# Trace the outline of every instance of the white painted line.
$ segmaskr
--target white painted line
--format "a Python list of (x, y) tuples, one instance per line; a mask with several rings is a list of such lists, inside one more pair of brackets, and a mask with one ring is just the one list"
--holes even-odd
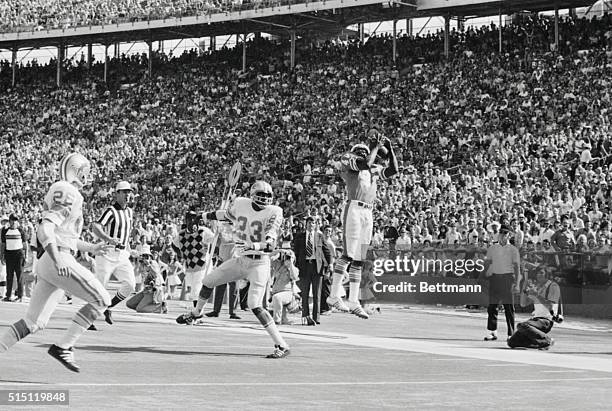
[(546, 373), (564, 373), (562, 374), (571, 373), (583, 373), (587, 371), (581, 370), (543, 370), (539, 372)]
[[(325, 342), (351, 346), (366, 347), (415, 353), (424, 353), (445, 356), (534, 365), (558, 368), (564, 368), (612, 373), (612, 358), (606, 358), (584, 355), (556, 354), (552, 351), (512, 350), (502, 345), (486, 348), (429, 341), (368, 336), (310, 330), (306, 331), (296, 330), (288, 330), (280, 328), (281, 333), (286, 337), (309, 341)], [(225, 322), (220, 320), (210, 320), (199, 326), (194, 326), (193, 329), (214, 330), (225, 330), (243, 334), (260, 335), (268, 334), (259, 326)], [(147, 317), (148, 322), (171, 324), (176, 325), (176, 323), (168, 317), (157, 317)], [(143, 319), (139, 316), (124, 314), (124, 318)]]
[[(491, 379), (479, 380), (467, 380), (463, 379), (451, 380), (434, 380), (424, 381), (420, 380), (406, 381), (369, 381), (339, 382), (335, 381), (325, 382), (228, 382), (197, 382), (175, 383), (168, 382), (158, 383), (53, 383), (46, 384), (18, 382), (20, 383), (8, 383), (0, 382), (0, 386), (21, 386), (25, 385), (32, 386), (84, 387), (195, 387), (218, 386), (222, 387), (245, 386), (262, 386), (271, 388), (281, 386), (374, 386), (397, 385), (432, 385), (455, 384), (484, 384), (491, 383)], [(605, 377), (595, 378), (559, 378), (519, 379), (495, 380), (496, 383), (517, 383), (582, 382), (605, 381), (612, 381), (612, 377)]]
[(430, 360), (437, 361), (473, 361), (473, 359), (471, 358), (434, 358)]

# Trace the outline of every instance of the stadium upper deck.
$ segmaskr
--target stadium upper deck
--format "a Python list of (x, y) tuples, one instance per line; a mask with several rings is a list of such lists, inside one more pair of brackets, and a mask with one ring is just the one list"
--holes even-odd
[(128, 8), (128, 0), (86, 1), (67, 9), (64, 16), (56, 12), (37, 15), (35, 10), (28, 13), (22, 3), (36, 6), (37, 0), (11, 5), (11, 1), (3, 3), (9, 7), (0, 16), (8, 16), (0, 20), (0, 48), (9, 50), (50, 46), (79, 46), (87, 44), (110, 44), (129, 41), (153, 41), (261, 32), (285, 36), (292, 30), (299, 36), (306, 36), (313, 32), (335, 31), (353, 24), (369, 22), (397, 20), (431, 16), (468, 17), (510, 14), (520, 11), (539, 11), (590, 6), (595, 0), (518, 0), (512, 1), (486, 0), (403, 0), (384, 2), (377, 0), (339, 0), (308, 2), (301, 0), (272, 0), (228, 2), (211, 1), (181, 2), (177, 1), (157, 2), (157, 6)]

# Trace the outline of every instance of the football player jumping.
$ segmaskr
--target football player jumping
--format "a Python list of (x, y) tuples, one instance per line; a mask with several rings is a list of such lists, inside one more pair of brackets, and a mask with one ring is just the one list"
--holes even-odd
[(195, 320), (202, 317), (205, 305), (215, 286), (242, 279), (248, 279), (250, 283), (248, 294), (248, 305), (254, 314), (274, 341), (275, 351), (266, 358), (284, 358), (290, 353), (289, 346), (282, 337), (268, 311), (262, 308), (262, 304), (270, 274), (270, 255), (276, 247), (278, 234), (283, 220), (283, 212), (281, 208), (272, 204), (273, 198), (273, 192), (269, 183), (262, 181), (256, 181), (251, 188), (251, 198), (237, 197), (227, 210), (221, 210), (205, 213), (205, 218), (210, 220), (229, 221), (233, 223), (236, 246), (233, 257), (223, 263), (206, 276), (203, 281), (196, 307), (190, 312), (180, 316), (175, 320), (180, 324), (190, 324)]
[[(379, 136), (375, 146), (372, 150), (365, 144), (355, 144), (349, 153), (345, 153), (335, 165), (346, 185), (348, 198), (343, 211), (343, 254), (336, 261), (333, 273), (330, 295), (327, 299), (327, 304), (341, 311), (350, 312), (363, 319), (370, 318), (358, 301), (363, 261), (365, 260), (368, 247), (371, 241), (373, 232), (373, 208), (377, 193), (377, 182), (379, 178), (387, 179), (398, 173), (398, 163), (390, 141)], [(348, 307), (341, 299), (342, 280), (348, 269), (349, 279), (349, 296)], [(389, 163), (386, 167), (374, 164), (379, 150), (387, 151)]]
[(44, 249), (44, 253), (39, 258), (37, 268), (38, 280), (34, 289), (25, 317), (11, 325), (0, 337), (0, 354), (28, 335), (44, 328), (65, 291), (87, 302), (75, 315), (67, 331), (61, 340), (49, 348), (48, 353), (72, 371), (79, 372), (80, 368), (75, 362), (73, 348), (77, 340), (93, 322), (109, 305), (111, 300), (109, 294), (93, 273), (77, 262), (74, 256), (77, 250), (89, 252), (97, 256), (115, 248), (111, 245), (93, 244), (79, 240), (83, 225), (83, 217), (82, 213), (83, 197), (79, 191), (90, 182), (90, 163), (82, 154), (72, 153), (64, 157), (60, 163), (60, 181), (53, 184), (44, 199), (43, 206), (44, 210), (42, 222), (39, 226), (37, 233), (38, 240)]

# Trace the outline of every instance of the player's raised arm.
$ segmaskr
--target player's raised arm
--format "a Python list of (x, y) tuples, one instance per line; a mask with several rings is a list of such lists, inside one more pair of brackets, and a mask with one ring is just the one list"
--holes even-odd
[(387, 149), (389, 158), (389, 165), (383, 170), (382, 175), (385, 178), (389, 178), (397, 174), (399, 170), (397, 158), (394, 152), (391, 142), (388, 138), (384, 138), (384, 147)]

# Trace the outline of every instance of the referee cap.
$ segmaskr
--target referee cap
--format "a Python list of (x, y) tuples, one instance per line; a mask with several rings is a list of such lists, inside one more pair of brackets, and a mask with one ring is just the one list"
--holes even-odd
[(130, 183), (126, 181), (121, 181), (119, 182), (118, 182), (115, 188), (115, 191), (127, 190), (132, 191), (132, 188)]

